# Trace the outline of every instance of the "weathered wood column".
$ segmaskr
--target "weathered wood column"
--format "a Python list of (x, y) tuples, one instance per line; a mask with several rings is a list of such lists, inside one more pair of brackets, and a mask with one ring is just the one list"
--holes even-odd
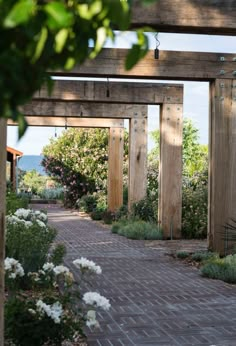
[(5, 245), (5, 209), (6, 205), (5, 201), (6, 197), (6, 128), (7, 130), (6, 123), (6, 119), (0, 118), (0, 346), (4, 346), (4, 311), (3, 313), (4, 305), (4, 267)]
[(231, 218), (236, 219), (236, 79), (223, 80), (217, 79), (210, 85), (210, 123), (209, 160), (209, 189), (208, 202), (209, 206), (208, 223), (208, 242), (209, 248), (223, 255), (225, 251), (224, 232), (224, 227)]
[(147, 182), (147, 134), (148, 136), (147, 127), (147, 107), (146, 112), (142, 112), (136, 115), (138, 116), (129, 120), (129, 171), (128, 194), (128, 207), (130, 211), (133, 203), (138, 202), (146, 196)]
[(122, 206), (123, 202), (123, 163), (124, 141), (124, 127), (111, 127), (109, 130), (109, 137), (108, 170), (108, 210), (113, 211), (117, 210)]
[(160, 122), (160, 152), (159, 175), (159, 187), (158, 220), (163, 232), (164, 238), (177, 239), (181, 237), (181, 226), (182, 204), (182, 144), (183, 122), (183, 108), (181, 104), (165, 104), (161, 107)]

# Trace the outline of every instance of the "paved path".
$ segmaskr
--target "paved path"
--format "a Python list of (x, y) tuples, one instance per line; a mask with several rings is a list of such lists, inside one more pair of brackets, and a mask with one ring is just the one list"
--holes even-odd
[(101, 328), (94, 332), (87, 330), (89, 346), (129, 346), (133, 345), (142, 346), (146, 345), (165, 346), (208, 346), (212, 345), (221, 346), (236, 346), (236, 286), (231, 285), (218, 281), (202, 278), (197, 269), (189, 266), (164, 254), (161, 250), (145, 247), (144, 241), (133, 241), (117, 235), (113, 235), (110, 231), (92, 221), (79, 218), (77, 214), (53, 207), (49, 211), (49, 222), (59, 230), (58, 239), (66, 244), (68, 253), (65, 263), (69, 266), (72, 260), (82, 256), (93, 260), (103, 268), (103, 275), (97, 276), (92, 288), (111, 300), (112, 307), (109, 312), (103, 312), (99, 314)]

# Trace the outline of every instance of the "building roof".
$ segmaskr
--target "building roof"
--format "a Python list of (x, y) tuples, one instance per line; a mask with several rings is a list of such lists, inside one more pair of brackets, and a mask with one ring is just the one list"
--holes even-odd
[(13, 148), (7, 146), (6, 148), (8, 153), (15, 154), (17, 156), (22, 156), (23, 154), (24, 153)]

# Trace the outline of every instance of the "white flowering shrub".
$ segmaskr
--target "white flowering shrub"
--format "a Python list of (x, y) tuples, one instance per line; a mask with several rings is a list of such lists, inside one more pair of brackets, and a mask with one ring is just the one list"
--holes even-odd
[(77, 259), (73, 261), (73, 263), (76, 267), (80, 269), (82, 273), (87, 272), (91, 272), (97, 274), (101, 274), (102, 272), (101, 267), (95, 264), (94, 262), (83, 257), (79, 258), (81, 259)]
[(40, 211), (35, 211), (28, 209), (20, 208), (14, 214), (6, 216), (6, 256), (20, 261), (26, 272), (33, 271), (37, 271), (46, 261), (50, 247), (56, 235), (56, 231), (47, 225), (47, 215)]
[[(28, 283), (27, 292), (20, 290), (14, 290), (10, 287), (7, 287), (9, 293), (5, 308), (5, 333), (7, 341), (16, 345), (29, 346), (60, 345), (65, 341), (72, 341), (84, 335), (83, 330), (84, 325), (90, 328), (94, 328), (99, 326), (96, 313), (96, 309), (101, 309), (108, 311), (111, 305), (108, 299), (95, 292), (87, 292), (81, 295), (81, 281), (86, 273), (101, 274), (101, 268), (92, 261), (82, 257), (72, 262), (80, 269), (80, 282), (76, 282), (74, 276), (66, 266), (62, 265), (55, 265), (51, 262), (45, 262), (38, 271), (27, 273)], [(24, 270), (19, 262), (12, 258), (6, 258), (5, 263), (6, 276), (11, 276), (12, 273), (15, 278), (18, 276), (23, 277)]]
[(9, 279), (15, 279), (17, 276), (22, 277), (24, 276), (24, 270), (22, 266), (18, 261), (13, 258), (9, 258), (7, 257), (4, 262), (4, 268), (6, 275)]

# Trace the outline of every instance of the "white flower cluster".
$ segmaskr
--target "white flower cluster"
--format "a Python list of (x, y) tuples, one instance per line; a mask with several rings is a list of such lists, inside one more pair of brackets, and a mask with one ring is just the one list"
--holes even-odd
[(62, 265), (57, 265), (59, 266), (55, 266), (53, 269), (53, 270), (55, 274), (55, 275), (59, 275), (61, 274), (65, 275), (69, 274), (69, 270), (66, 266)]
[(43, 265), (43, 270), (46, 271), (52, 271), (54, 268), (54, 264), (50, 262), (48, 262)]
[(5, 270), (8, 274), (8, 278), (14, 279), (18, 276), (20, 277), (24, 276), (24, 270), (22, 266), (19, 262), (19, 261), (12, 258), (7, 257), (4, 262), (4, 268)]
[(88, 270), (92, 272), (97, 274), (101, 274), (102, 272), (102, 271), (101, 267), (95, 264), (96, 263), (83, 257), (79, 258), (81, 259), (77, 259), (73, 261), (73, 263), (75, 266), (83, 271), (84, 270)]
[(34, 214), (37, 219), (45, 223), (47, 223), (47, 221), (48, 219), (46, 214), (42, 212), (38, 211), (35, 211)]
[(13, 215), (8, 215), (6, 218), (7, 224), (22, 224), (26, 227), (28, 228), (32, 226), (34, 221), (35, 222), (37, 223), (39, 227), (47, 229), (46, 223), (47, 225), (47, 216), (45, 213), (38, 211), (34, 211), (30, 209), (19, 208)]
[(62, 305), (58, 301), (55, 303), (51, 305), (49, 305), (45, 303), (41, 300), (38, 300), (36, 304), (37, 311), (39, 312), (41, 316), (45, 315), (45, 314), (49, 317), (57, 324), (61, 322), (61, 318), (63, 314), (63, 310)]
[(20, 208), (13, 214), (20, 219), (29, 220), (33, 217), (31, 216), (33, 212), (31, 209), (28, 209)]
[(95, 327), (95, 328), (99, 327), (99, 323), (96, 318), (96, 311), (94, 310), (90, 310), (87, 312), (86, 319), (86, 325), (89, 327)]
[(34, 224), (30, 221), (26, 221), (28, 220), (21, 219), (14, 215), (10, 215), (6, 217), (7, 224), (21, 224), (28, 228), (32, 226)]
[(42, 228), (46, 228), (46, 225), (43, 221), (36, 219), (36, 222), (38, 225), (39, 226)]
[(111, 306), (109, 300), (103, 296), (96, 292), (88, 292), (83, 295), (83, 301), (88, 305), (92, 305), (96, 307), (99, 307), (106, 311), (109, 310), (110, 306)]

